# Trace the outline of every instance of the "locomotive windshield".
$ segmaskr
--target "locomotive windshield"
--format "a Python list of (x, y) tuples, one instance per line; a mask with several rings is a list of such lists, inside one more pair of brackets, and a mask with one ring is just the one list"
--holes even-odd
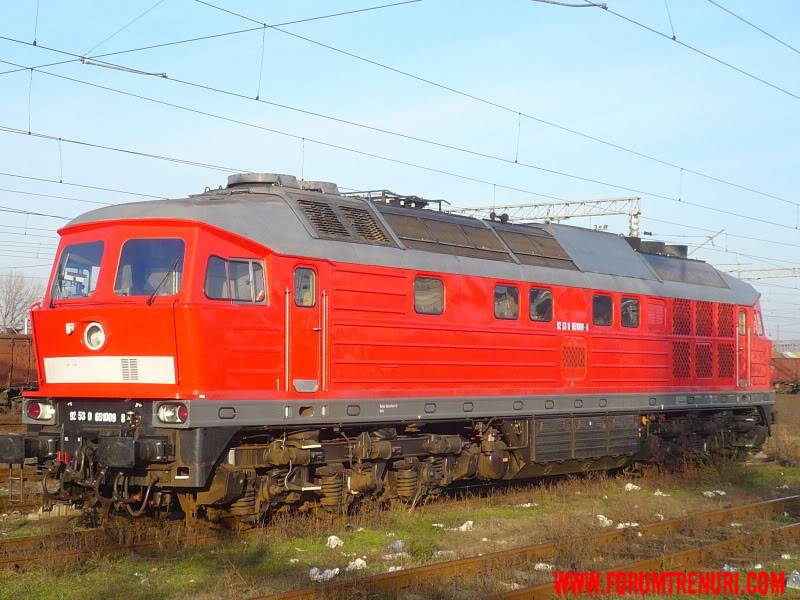
[(59, 261), (51, 294), (51, 299), (60, 299), (88, 297), (95, 290), (100, 272), (100, 265), (104, 247), (103, 242), (98, 241), (71, 245), (64, 248)]
[(165, 296), (177, 294), (181, 287), (184, 251), (185, 245), (182, 239), (133, 239), (125, 242), (122, 248), (114, 289), (116, 294), (122, 296)]

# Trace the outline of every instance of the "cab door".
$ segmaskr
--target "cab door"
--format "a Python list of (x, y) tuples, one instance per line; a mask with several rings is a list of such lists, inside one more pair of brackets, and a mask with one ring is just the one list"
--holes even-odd
[(750, 346), (751, 342), (750, 335), (750, 328), (748, 324), (746, 309), (739, 309), (737, 315), (737, 327), (736, 331), (737, 351), (737, 383), (739, 387), (744, 388), (748, 387), (750, 382)]
[(295, 267), (292, 274), (292, 285), (287, 291), (288, 338), (287, 342), (288, 364), (288, 389), (293, 392), (309, 394), (323, 390), (322, 374), (323, 322), (323, 298), (328, 299), (321, 291), (319, 269), (313, 266), (300, 264)]

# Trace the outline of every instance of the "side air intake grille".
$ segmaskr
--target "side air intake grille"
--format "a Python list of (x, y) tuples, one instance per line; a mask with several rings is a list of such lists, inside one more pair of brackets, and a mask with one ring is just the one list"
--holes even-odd
[(348, 223), (358, 234), (363, 239), (377, 242), (386, 243), (390, 242), (389, 238), (370, 213), (366, 208), (359, 208), (347, 206), (341, 206), (341, 212)]

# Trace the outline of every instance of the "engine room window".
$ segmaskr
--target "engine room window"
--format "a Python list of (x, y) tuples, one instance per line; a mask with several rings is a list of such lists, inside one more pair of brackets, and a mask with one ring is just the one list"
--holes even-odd
[(740, 310), (738, 314), (738, 334), (742, 336), (747, 335), (746, 314), (744, 310)]
[(183, 264), (185, 245), (182, 239), (133, 239), (125, 242), (122, 248), (114, 289), (116, 294), (122, 296), (167, 296), (177, 294), (181, 286)]
[(497, 319), (506, 319), (510, 320), (517, 319), (519, 314), (519, 291), (517, 287), (504, 285), (496, 285), (494, 292), (494, 314)]
[(96, 288), (100, 272), (100, 267), (104, 246), (103, 242), (98, 241), (71, 245), (65, 247), (61, 254), (58, 264), (51, 294), (52, 299), (60, 299), (88, 297)]
[(530, 317), (531, 321), (548, 322), (552, 320), (553, 312), (553, 299), (551, 289), (531, 288), (530, 293)]
[(230, 300), (240, 303), (262, 303), (266, 300), (264, 268), (260, 261), (248, 260), (226, 260), (212, 255), (208, 261), (205, 282), (205, 293), (208, 298), (220, 300)]
[(426, 277), (417, 277), (414, 281), (414, 305), (416, 313), (437, 315), (442, 314), (444, 306), (444, 295), (443, 282), (438, 279)]
[(764, 336), (764, 330), (762, 316), (760, 311), (757, 311), (754, 313), (755, 317), (754, 322), (755, 328), (755, 332), (757, 336)]
[(640, 304), (638, 298), (622, 298), (621, 303), (621, 323), (623, 327), (636, 328), (639, 326), (640, 318)]
[(313, 307), (316, 303), (316, 274), (313, 269), (305, 268), (296, 268), (294, 278), (294, 284), (295, 304), (300, 307)]
[(593, 324), (601, 326), (608, 326), (612, 324), (613, 304), (611, 296), (605, 295), (594, 295), (592, 304)]

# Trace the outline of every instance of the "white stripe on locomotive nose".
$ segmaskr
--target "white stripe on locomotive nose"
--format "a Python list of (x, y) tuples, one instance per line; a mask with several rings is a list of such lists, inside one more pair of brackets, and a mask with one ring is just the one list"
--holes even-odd
[(79, 357), (62, 357), (44, 358), (45, 381), (50, 384), (65, 383), (133, 383), (156, 384), (175, 384), (175, 360), (173, 356), (81, 356)]

